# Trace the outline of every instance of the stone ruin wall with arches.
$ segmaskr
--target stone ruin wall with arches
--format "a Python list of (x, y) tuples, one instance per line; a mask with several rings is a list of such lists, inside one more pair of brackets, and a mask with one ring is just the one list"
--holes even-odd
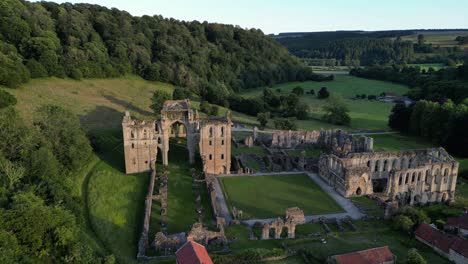
[(319, 175), (345, 197), (368, 195), (374, 195), (387, 202), (395, 202), (400, 206), (454, 201), (459, 163), (442, 148), (434, 148), (432, 149), (412, 150), (396, 152), (374, 152), (350, 153), (341, 157), (332, 154), (320, 156), (319, 164)]
[(224, 117), (200, 119), (197, 111), (192, 109), (190, 105), (190, 100), (169, 100), (164, 103), (159, 120), (144, 121), (132, 119), (129, 112), (126, 112), (122, 122), (126, 174), (129, 174), (150, 171), (152, 165), (158, 158), (158, 153), (160, 153), (163, 165), (169, 165), (168, 154), (170, 146), (170, 138), (177, 137), (182, 138), (186, 138), (189, 160), (192, 165), (195, 161), (195, 157), (198, 146), (203, 163), (204, 172), (208, 174), (229, 174), (231, 162), (231, 129), (232, 123), (228, 112)]
[(365, 136), (354, 136), (342, 130), (298, 131), (276, 131), (272, 137), (271, 148), (289, 149), (313, 147), (323, 149), (328, 154), (322, 154), (318, 161), (319, 176), (345, 197), (369, 195), (373, 195), (386, 202), (394, 202), (397, 206), (423, 204), (438, 202), (450, 202), (454, 201), (459, 163), (442, 148), (435, 148), (394, 152), (379, 151), (374, 153), (373, 146), (373, 139)]

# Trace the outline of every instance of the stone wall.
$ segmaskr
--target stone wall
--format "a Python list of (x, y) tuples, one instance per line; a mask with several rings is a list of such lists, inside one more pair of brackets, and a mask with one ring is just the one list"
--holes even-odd
[(321, 156), (319, 162), (319, 175), (345, 197), (368, 195), (376, 195), (385, 200), (391, 200), (398, 201), (399, 205), (425, 204), (435, 202), (448, 202), (453, 201), (458, 171), (458, 162), (454, 159), (443, 148), (412, 150), (397, 152), (379, 152), (351, 153), (342, 158), (332, 154)]
[(138, 245), (137, 259), (145, 259), (146, 257), (146, 250), (148, 246), (148, 236), (150, 220), (152, 204), (154, 186), (156, 174), (155, 170), (152, 170), (150, 180), (150, 185), (149, 183), (147, 194), (145, 198), (145, 206), (143, 222), (142, 229), (139, 240)]
[(278, 148), (294, 148), (312, 146), (321, 148), (340, 156), (355, 152), (368, 152), (373, 150), (373, 139), (365, 136), (355, 137), (342, 130), (331, 130), (309, 131), (290, 131), (292, 130), (284, 131), (285, 130), (275, 132), (272, 137), (271, 147)]
[(203, 171), (207, 174), (229, 174), (231, 167), (231, 127), (232, 123), (228, 114), (225, 117), (221, 118), (202, 120), (200, 127), (200, 136), (199, 145), (200, 153), (203, 163)]

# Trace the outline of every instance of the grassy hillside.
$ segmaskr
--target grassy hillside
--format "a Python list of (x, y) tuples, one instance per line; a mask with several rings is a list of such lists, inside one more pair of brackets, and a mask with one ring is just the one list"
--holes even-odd
[[(68, 109), (79, 115), (85, 129), (92, 130), (101, 129), (120, 128), (122, 118), (125, 110), (129, 110), (131, 114), (139, 118), (152, 118), (152, 111), (149, 107), (151, 100), (152, 93), (156, 90), (162, 90), (171, 93), (175, 86), (166, 83), (146, 81), (141, 78), (136, 76), (129, 75), (121, 78), (105, 79), (87, 79), (79, 81), (68, 79), (50, 78), (34, 80), (17, 89), (3, 88), (15, 96), (18, 100), (17, 108), (26, 120), (31, 121), (32, 115), (37, 108), (45, 104), (55, 104)], [(256, 124), (255, 118), (239, 113), (233, 112), (234, 120), (242, 122)], [(199, 102), (193, 102), (193, 107), (198, 108)], [(227, 109), (221, 108), (220, 113), (225, 113)]]
[[(330, 93), (343, 96), (350, 109), (351, 123), (351, 128), (344, 127), (343, 129), (350, 130), (388, 130), (387, 123), (389, 114), (393, 104), (374, 101), (362, 100), (354, 100), (355, 94), (378, 95), (383, 92), (393, 92), (400, 95), (405, 94), (408, 90), (407, 86), (380, 81), (369, 80), (348, 75), (340, 75), (335, 75), (335, 80), (330, 82), (297, 82), (275, 85), (272, 90), (280, 89), (281, 93), (285, 95), (289, 94), (295, 86), (301, 86), (307, 92), (313, 88), (316, 94), (321, 87), (327, 87)], [(298, 127), (302, 129), (336, 128), (338, 126), (330, 125), (319, 120), (322, 114), (321, 108), (326, 100), (318, 100), (315, 95), (305, 94), (301, 99), (308, 104), (310, 108), (310, 115), (316, 120), (297, 121)], [(246, 90), (241, 94), (247, 97), (253, 97), (262, 95), (262, 89), (255, 89), (253, 90)]]

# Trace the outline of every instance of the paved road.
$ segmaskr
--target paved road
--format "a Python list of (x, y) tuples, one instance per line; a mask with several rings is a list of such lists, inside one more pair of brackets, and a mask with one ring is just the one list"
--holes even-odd
[[(305, 216), (307, 222), (315, 221), (322, 217), (342, 219), (348, 217), (356, 220), (362, 218), (364, 215), (353, 203), (338, 193), (330, 186), (319, 177), (316, 173), (300, 172), (284, 172), (282, 173), (276, 173), (277, 175), (296, 174), (306, 174), (315, 182), (337, 202), (346, 212), (342, 213), (328, 214), (315, 215), (311, 215)], [(257, 222), (268, 223), (275, 220), (277, 218), (269, 218), (267, 219), (253, 219), (242, 221), (244, 223), (253, 226)], [(251, 175), (254, 176), (262, 176), (259, 174), (257, 175)], [(265, 175), (271, 175), (269, 174), (262, 174)]]

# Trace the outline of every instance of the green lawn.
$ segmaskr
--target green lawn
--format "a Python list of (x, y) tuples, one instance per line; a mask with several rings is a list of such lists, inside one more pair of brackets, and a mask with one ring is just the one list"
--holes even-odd
[(244, 145), (239, 145), (239, 147), (235, 147), (235, 146), (233, 143), (231, 147), (231, 152), (232, 156), (235, 156), (243, 154), (256, 154), (260, 156), (263, 156), (267, 154), (267, 152), (261, 146), (257, 146), (255, 145), (251, 147), (248, 147)]
[(311, 215), (343, 212), (344, 210), (327, 194), (306, 175), (281, 175), (277, 176), (259, 176), (225, 177), (219, 178), (227, 200), (229, 208), (235, 207), (244, 211), (244, 218), (271, 218), (284, 215), (286, 208), (297, 206), (303, 210), (306, 215)]
[(302, 245), (299, 240), (297, 246), (292, 248), (303, 248), (309, 251), (313, 257), (313, 263), (324, 263), (324, 262), (328, 256), (347, 253), (360, 250), (388, 245), (399, 261), (403, 260), (406, 256), (407, 252), (410, 248), (416, 248), (427, 261), (429, 263), (450, 263), (446, 259), (440, 256), (430, 248), (411, 237), (406, 234), (387, 229), (383, 231), (376, 231), (376, 230), (360, 232), (352, 232), (340, 233), (335, 237), (327, 237), (327, 244), (323, 244), (319, 241), (308, 241)]
[[(393, 92), (400, 95), (405, 94), (408, 90), (407, 86), (392, 83), (355, 77), (350, 75), (341, 75), (335, 75), (335, 80), (328, 82), (315, 82), (311, 81), (303, 82), (294, 82), (275, 85), (272, 90), (280, 89), (282, 94), (286, 95), (290, 93), (294, 87), (301, 86), (306, 92), (312, 89), (317, 93), (320, 88), (325, 86), (333, 94), (338, 94), (344, 97), (350, 109), (351, 125), (347, 130), (389, 130), (387, 125), (388, 121), (388, 116), (393, 104), (366, 100), (354, 100), (356, 94), (379, 95), (383, 92)], [(300, 99), (309, 105), (310, 109), (310, 116), (314, 119), (303, 121), (297, 121), (298, 127), (304, 129), (337, 128), (338, 126), (331, 125), (321, 121), (320, 119), (323, 113), (321, 107), (325, 104), (325, 100), (318, 100), (315, 95), (304, 94)], [(241, 94), (246, 97), (253, 97), (262, 95), (262, 89), (250, 89), (242, 92)]]
[(435, 145), (429, 142), (428, 142), (421, 138), (408, 136), (399, 134), (388, 134), (384, 135), (368, 135), (374, 139), (374, 150), (379, 151), (396, 151), (410, 149), (415, 149), (428, 148), (435, 147)]
[(305, 152), (305, 156), (307, 157), (314, 156), (319, 156), (322, 152), (322, 150), (318, 149), (296, 149), (292, 150), (286, 150), (286, 152), (290, 155), (294, 156), (298, 156), (302, 155), (302, 152)]

